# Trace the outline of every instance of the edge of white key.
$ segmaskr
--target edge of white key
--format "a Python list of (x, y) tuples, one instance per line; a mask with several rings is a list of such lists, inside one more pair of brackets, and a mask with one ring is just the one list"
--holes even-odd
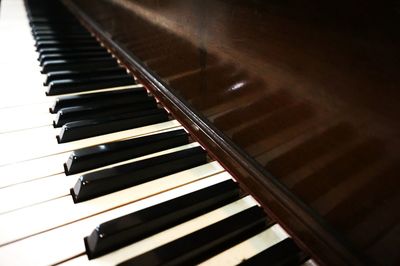
[(27, 129), (32, 128), (45, 126), (52, 125), (53, 119), (56, 115), (49, 113), (48, 104), (37, 104), (35, 105), (23, 106), (10, 108), (6, 108), (0, 109), (0, 121), (2, 121), (0, 125), (0, 134), (8, 133)]

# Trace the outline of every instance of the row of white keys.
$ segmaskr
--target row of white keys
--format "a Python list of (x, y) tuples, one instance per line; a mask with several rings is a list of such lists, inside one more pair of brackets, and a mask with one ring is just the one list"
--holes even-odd
[(60, 144), (57, 142), (56, 137), (60, 130), (49, 127), (43, 127), (20, 131), (4, 134), (0, 134), (0, 147), (2, 147), (2, 152), (0, 155), (1, 166), (19, 162), (48, 156), (75, 150), (81, 148), (100, 144), (146, 134), (163, 130), (180, 126), (179, 122), (175, 120), (169, 121), (142, 127), (107, 134), (79, 140)]
[[(11, 164), (0, 167), (0, 189), (3, 188), (42, 178), (64, 173), (63, 165), (67, 160), (71, 152), (67, 151), (61, 153), (38, 158)], [(122, 139), (115, 138), (115, 141), (130, 139), (174, 130), (183, 129), (174, 122), (172, 128), (170, 123), (164, 123), (164, 127), (160, 127), (160, 125), (156, 125), (155, 127), (147, 127), (148, 131), (141, 130), (140, 135), (136, 129), (134, 132), (136, 134), (128, 134), (119, 137)], [(109, 139), (105, 139), (105, 143), (110, 142)]]
[(34, 51), (34, 42), (29, 25), (23, 2), (19, 0), (4, 0), (2, 4), (0, 23), (0, 33), (3, 41), (0, 44), (0, 56), (1, 54), (0, 68), (2, 75), (2, 96), (0, 100), (0, 107), (14, 106), (26, 103), (41, 101), (45, 98), (42, 85), (43, 79), (36, 59), (37, 55)]
[(54, 228), (86, 218), (99, 213), (125, 205), (174, 188), (221, 172), (224, 170), (220, 164), (216, 162), (212, 162), (194, 168), (183, 171), (139, 185), (80, 203), (74, 204), (71, 196), (67, 196), (48, 201), (25, 208), (20, 209), (0, 215), (0, 228), (2, 228), (0, 235), (0, 246), (53, 228)]
[[(7, 265), (47, 265), (57, 263), (76, 256), (85, 252), (83, 238), (87, 236), (100, 224), (119, 217), (157, 204), (215, 184), (231, 178), (226, 172), (221, 172), (214, 175), (210, 172), (209, 176), (200, 180), (185, 185), (129, 204), (89, 217), (85, 219), (56, 228), (1, 247), (0, 248), (0, 260)], [(219, 215), (223, 214), (220, 210)], [(48, 217), (42, 217), (43, 220)]]
[[(82, 173), (66, 176), (64, 173), (37, 179), (30, 182), (26, 182), (21, 184), (0, 189), (0, 202), (4, 202), (0, 207), (0, 214), (46, 201), (61, 197), (68, 196), (70, 193), (70, 188), (73, 188), (79, 177), (83, 174), (113, 167), (158, 156), (183, 150), (200, 146), (197, 142), (188, 144), (154, 153), (147, 155), (124, 161), (109, 165)], [(25, 195), (22, 198), (21, 195)]]

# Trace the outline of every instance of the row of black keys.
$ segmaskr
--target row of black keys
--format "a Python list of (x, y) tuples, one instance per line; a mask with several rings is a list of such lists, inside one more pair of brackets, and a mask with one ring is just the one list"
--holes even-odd
[[(170, 206), (175, 206), (173, 210), (166, 208), (166, 203), (145, 211), (147, 219), (143, 221), (142, 212), (132, 214), (131, 216), (139, 215), (141, 223), (137, 225), (130, 221), (138, 221), (134, 218), (122, 217), (109, 222), (110, 226), (100, 225), (86, 240), (87, 254), (92, 258), (99, 256), (167, 228), (199, 214), (200, 211), (205, 212), (211, 210), (208, 202), (213, 203), (214, 209), (226, 201), (218, 201), (225, 198), (224, 194), (230, 195), (230, 191), (226, 186), (221, 184), (183, 198), (171, 201)], [(78, 202), (102, 195), (121, 189), (142, 183), (182, 170), (206, 163), (206, 153), (198, 147), (119, 166), (82, 175), (72, 191), (75, 202)], [(175, 130), (169, 132), (161, 133), (143, 137), (99, 145), (74, 151), (65, 165), (66, 173), (71, 174), (84, 171), (158, 151), (189, 143), (188, 134), (183, 130)], [(215, 230), (223, 234), (219, 237), (226, 238), (225, 231), (220, 231), (219, 227), (229, 229), (232, 234), (231, 238), (232, 244), (244, 238), (237, 237), (236, 233), (245, 236), (252, 231), (253, 227), (245, 229), (241, 225), (252, 221), (252, 216), (246, 212), (241, 215), (206, 229), (206, 235), (210, 236), (207, 230)], [(279, 252), (266, 251), (265, 256), (276, 256), (281, 253), (285, 254), (282, 258), (287, 259), (287, 251), (292, 250), (295, 246), (289, 239), (273, 248), (281, 247)], [(188, 243), (184, 247), (189, 247), (198, 241), (191, 241), (198, 236), (194, 235), (185, 238)], [(290, 258), (303, 259), (303, 255), (297, 248)], [(181, 210), (176, 207), (184, 203), (191, 203)], [(255, 224), (257, 230), (265, 229), (265, 225)], [(169, 251), (165, 254), (185, 254), (176, 249), (174, 253)], [(210, 243), (210, 248), (216, 252), (221, 250)], [(136, 258), (132, 263), (140, 263), (136, 260), (148, 259), (142, 256)], [(235, 231), (224, 223), (236, 225)], [(197, 209), (193, 201), (197, 202), (202, 209)], [(173, 246), (164, 247), (168, 250), (177, 248)], [(207, 255), (215, 254), (207, 248)], [(163, 214), (160, 210), (170, 210)], [(213, 196), (213, 191), (220, 191)], [(200, 245), (193, 252), (197, 249), (204, 246)], [(154, 229), (149, 223), (154, 224)], [(120, 226), (114, 226), (115, 222)], [(215, 236), (211, 240), (216, 241)], [(103, 235), (100, 239), (99, 234)]]
[(156, 101), (153, 97), (148, 96), (146, 90), (142, 88), (134, 88), (115, 91), (85, 94), (84, 95), (64, 96), (57, 99), (51, 111), (57, 113), (56, 117), (53, 123), (55, 127), (61, 127), (60, 133), (57, 137), (59, 143), (63, 143), (90, 137), (121, 131), (168, 121), (170, 115), (163, 109), (158, 107)]
[[(135, 84), (134, 80), (123, 68), (119, 66), (117, 60), (111, 56), (105, 48), (71, 16), (62, 11), (56, 16), (58, 10), (63, 10), (55, 1), (49, 10), (53, 15), (49, 18), (44, 18), (42, 9), (35, 9), (30, 11), (30, 21), (32, 28), (32, 33), (36, 41), (36, 47), (39, 54), (39, 60), (42, 67), (42, 71), (47, 77), (44, 83), (48, 88), (47, 95), (56, 95), (101, 89)], [(54, 127), (62, 127), (60, 133), (57, 137), (58, 141), (62, 143), (143, 126), (163, 122), (169, 120), (167, 112), (159, 108), (154, 98), (147, 95), (146, 90), (138, 88), (99, 93), (61, 97), (50, 111), (57, 114), (56, 118), (53, 123)]]
[[(58, 137), (60, 143), (123, 130), (161, 122), (168, 120), (168, 115), (163, 109), (159, 109), (154, 98), (148, 96), (147, 92), (142, 88), (133, 88), (108, 92), (90, 93), (82, 95), (63, 96), (57, 99), (50, 112), (57, 113), (54, 123), (55, 127), (62, 126), (60, 135)], [(207, 162), (206, 152), (200, 146), (140, 161), (86, 174), (81, 177), (71, 191), (75, 203), (87, 200), (149, 181), (167, 175), (201, 165)], [(106, 165), (174, 147), (188, 143), (188, 135), (182, 130), (171, 132), (163, 133), (147, 137), (111, 143), (98, 146), (75, 151), (65, 165), (65, 173), (71, 174), (93, 169)], [(33, 28), (46, 27), (51, 30), (54, 22), (45, 21), (41, 18), (31, 16), (31, 24)], [(63, 21), (61, 17), (56, 17), (57, 27)], [(73, 27), (79, 28), (76, 21)], [(67, 21), (71, 23), (69, 17)]]
[[(125, 69), (120, 67), (116, 59), (87, 31), (80, 24), (74, 17), (60, 7), (58, 2), (56, 1), (47, 7), (33, 9), (30, 13), (32, 32), (36, 42), (36, 48), (39, 54), (39, 60), (42, 67), (42, 73), (46, 74), (47, 78), (44, 84), (48, 86), (47, 95), (54, 95), (104, 88), (131, 85), (136, 84), (131, 76), (127, 74)], [(47, 17), (48, 12), (51, 12), (51, 16)], [(46, 18), (42, 15), (46, 13)]]
[[(229, 180), (148, 208), (104, 223), (97, 227), (85, 240), (85, 245), (88, 257), (93, 259), (112, 251), (179, 224), (239, 199), (241, 195), (238, 186), (233, 181)], [(271, 226), (271, 222), (259, 207), (254, 207), (238, 214), (144, 254), (124, 263), (123, 265), (154, 265), (163, 264), (167, 262), (173, 264), (190, 264), (198, 262), (218, 253), (231, 246), (237, 244)], [(126, 165), (115, 167), (108, 171), (113, 173), (118, 172), (120, 168), (128, 169), (126, 174), (131, 176), (121, 176), (128, 182), (134, 183), (141, 182), (143, 178), (152, 174), (160, 178), (163, 174), (163, 169), (169, 171), (175, 166), (176, 160), (167, 161), (165, 165), (157, 163), (168, 157), (180, 160), (189, 158), (188, 153), (199, 152), (200, 157), (205, 155), (201, 148), (195, 148), (188, 151), (175, 153), (168, 156), (161, 156)], [(297, 264), (304, 261), (305, 256), (289, 238), (248, 261), (252, 266), (252, 261), (267, 261), (272, 264), (283, 265)], [(188, 140), (183, 131), (176, 131), (130, 140), (130, 143), (149, 143), (149, 147), (156, 143), (150, 140), (159, 139), (167, 140), (172, 135), (185, 137), (182, 141)], [(83, 158), (88, 155), (104, 149), (100, 149), (96, 146), (73, 152), (77, 158)], [(122, 180), (118, 177), (108, 180), (108, 184), (100, 182), (97, 188), (113, 186)], [(111, 151), (119, 145), (123, 142), (107, 144)], [(108, 172), (106, 170), (91, 173), (93, 178), (101, 172)], [(90, 174), (82, 175), (82, 180), (86, 180)], [(97, 162), (93, 157), (89, 157), (88, 161)], [(142, 147), (138, 144), (135, 152)], [(205, 163), (204, 157), (198, 162)], [(88, 184), (97, 180), (90, 179)], [(179, 158), (181, 154), (183, 158)]]
[[(43, 7), (37, 9), (31, 8), (30, 19), (43, 72), (47, 74), (45, 85), (49, 86), (48, 95), (68, 93), (129, 84), (132, 80), (117, 63), (63, 8), (53, 1), (49, 10)], [(226, 181), (219, 184), (113, 220), (102, 224), (85, 239), (85, 244), (89, 258), (97, 257), (222, 206), (240, 198), (239, 189), (233, 181)], [(148, 97), (144, 90), (132, 89), (119, 91), (64, 97), (58, 99), (50, 111), (57, 114), (54, 127), (64, 126), (58, 140), (63, 142), (159, 122), (147, 119), (143, 124), (141, 118), (154, 114), (157, 109), (154, 99)], [(260, 208), (254, 207), (229, 218), (127, 261), (121, 264), (157, 265), (161, 263), (178, 264), (197, 263), (267, 228), (271, 223)], [(82, 175), (71, 192), (76, 203), (152, 180), (156, 178), (204, 164), (207, 160), (206, 153), (199, 147), (188, 149)], [(76, 173), (185, 144), (189, 142), (188, 136), (183, 129), (134, 139), (104, 144), (74, 151), (65, 165), (66, 174)], [(267, 260), (269, 264), (297, 264), (303, 261), (305, 256), (290, 239), (287, 239), (246, 262), (251, 264)], [(42, 15), (51, 13), (51, 17)], [(168, 119), (165, 113), (163, 121)]]
[[(97, 227), (85, 240), (86, 253), (91, 260), (107, 253), (184, 222), (188, 220), (239, 199), (241, 196), (238, 186), (230, 180), (221, 183), (122, 217), (104, 223)], [(229, 247), (234, 245), (269, 227), (271, 223), (260, 208), (254, 207), (189, 235), (134, 258), (122, 265), (154, 265), (163, 264), (167, 261), (172, 264), (190, 264), (198, 262), (218, 253)], [(115, 167), (107, 172), (120, 173), (123, 167), (126, 171), (126, 175), (115, 176), (105, 182), (99, 181), (95, 189), (113, 186), (120, 183), (123, 178), (132, 185), (142, 182), (142, 178), (150, 177), (146, 181), (165, 175), (163, 169), (169, 171), (176, 166), (177, 160), (191, 160), (195, 157), (199, 159), (198, 163), (205, 163), (205, 154), (200, 147), (181, 152), (174, 153), (167, 156), (161, 156), (126, 165)], [(174, 140), (181, 144), (187, 142), (187, 135), (183, 130), (179, 130), (130, 140), (107, 144), (101, 148), (96, 146), (76, 151), (70, 157), (73, 166), (75, 160), (82, 160), (93, 166), (97, 162), (113, 157), (111, 156), (96, 157), (102, 154), (118, 154), (125, 158), (135, 155), (143, 149), (161, 149), (160, 142), (165, 141), (165, 145), (172, 145), (169, 140)], [(279, 244), (265, 251), (247, 262), (252, 266), (254, 261), (262, 262), (266, 260), (273, 265), (294, 265), (304, 261), (305, 256), (289, 238)], [(97, 181), (98, 173), (106, 177), (107, 169), (84, 175), (79, 182), (87, 180), (90, 176), (94, 178), (89, 180), (89, 190), (93, 189), (90, 184)], [(168, 157), (173, 160), (158, 164)], [(131, 145), (132, 153), (128, 152), (128, 147), (127, 143)], [(189, 158), (190, 152), (194, 156)]]
[[(221, 183), (122, 217), (104, 223), (97, 227), (85, 240), (85, 245), (88, 257), (92, 259), (184, 222), (195, 217), (237, 200), (241, 197), (239, 188), (233, 181), (229, 180)], [(260, 208), (254, 207), (201, 230), (153, 250), (124, 263), (123, 265), (158, 265), (167, 261), (172, 264), (190, 264), (198, 262), (218, 253), (231, 246), (237, 244), (271, 226), (271, 222)], [(176, 166), (176, 160), (193, 160), (188, 154), (204, 157), (197, 162), (205, 163), (205, 154), (201, 148), (194, 148), (183, 152), (179, 152), (112, 168), (109, 172), (118, 173), (121, 168), (127, 169), (126, 175), (113, 177), (105, 182), (100, 181), (94, 190), (106, 187), (114, 186), (124, 179), (134, 185), (144, 180), (141, 179), (154, 175), (145, 181), (165, 175), (163, 169), (169, 171)], [(94, 163), (99, 162), (95, 158), (102, 153), (112, 154), (112, 150), (117, 154), (130, 156), (144, 148), (160, 148), (156, 141), (164, 141), (168, 145), (173, 145), (167, 140), (174, 140), (184, 144), (187, 140), (187, 134), (182, 130), (178, 130), (121, 142), (106, 144), (101, 149), (97, 146), (76, 151), (71, 155), (71, 159), (81, 160)], [(304, 261), (305, 256), (289, 238), (248, 261), (247, 263), (267, 261), (272, 264), (283, 265), (297, 264)], [(103, 170), (94, 173), (83, 175), (81, 181), (86, 181), (88, 176), (96, 177), (100, 172), (103, 177), (107, 175), (107, 170)], [(126, 141), (131, 145), (132, 153), (127, 152)], [(95, 178), (89, 180), (88, 184), (99, 181)], [(168, 157), (173, 160), (158, 164)], [(97, 157), (103, 160), (112, 156)], [(124, 147), (123, 149), (118, 149), (118, 145)], [(89, 184), (89, 191), (93, 189)]]

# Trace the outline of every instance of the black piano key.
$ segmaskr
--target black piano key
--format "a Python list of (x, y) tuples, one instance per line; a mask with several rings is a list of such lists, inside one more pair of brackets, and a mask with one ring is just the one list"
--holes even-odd
[(39, 14), (33, 15), (29, 17), (29, 25), (33, 28), (42, 25), (55, 25), (61, 22), (69, 22), (69, 25), (66, 25), (63, 23), (66, 27), (74, 26), (78, 24), (76, 20), (75, 20), (70, 16), (66, 13), (64, 12), (61, 17), (59, 13), (59, 15), (57, 18), (53, 16), (50, 16), (50, 14)]
[(44, 29), (40, 30), (32, 31), (32, 35), (35, 40), (39, 38), (45, 38), (43, 39), (49, 38), (65, 36), (72, 36), (76, 35), (87, 36), (91, 36), (89, 32), (83, 30), (81, 31), (64, 31), (58, 32), (60, 31), (49, 30)]
[(61, 31), (65, 32), (66, 31), (87, 31), (79, 25), (73, 24), (75, 25), (67, 25), (69, 26), (63, 25), (65, 26), (58, 24), (38, 23), (34, 23), (32, 24), (31, 25), (31, 29), (32, 33), (36, 33), (38, 31), (44, 30)]
[(85, 171), (118, 162), (168, 149), (189, 143), (189, 135), (182, 129), (180, 130), (175, 130), (142, 137), (108, 143), (94, 146), (73, 151), (64, 165), (65, 173), (68, 175)]
[(154, 180), (155, 179), (198, 166), (207, 162), (206, 152), (200, 147), (195, 147), (151, 158), (113, 167), (82, 175), (71, 190), (71, 194), (75, 203), (77, 203), (110, 193), (137, 185)]
[[(71, 25), (78, 24), (78, 22), (70, 13), (66, 12), (66, 10), (57, 9), (50, 13), (43, 14), (43, 13), (38, 14), (38, 13), (35, 14), (30, 16), (30, 25), (41, 24), (52, 24), (61, 23), (65, 25), (64, 22), (68, 22), (69, 24), (67, 25)], [(51, 7), (52, 9), (54, 8), (58, 6), (56, 5), (52, 5)], [(46, 5), (49, 7), (51, 5)]]
[(102, 68), (94, 70), (85, 70), (87, 69), (72, 71), (74, 70), (48, 72), (47, 75), (44, 85), (46, 86), (52, 81), (69, 79), (86, 78), (94, 77), (99, 76), (126, 74), (127, 73), (125, 69), (121, 67), (117, 66), (116, 67), (112, 67)]
[(217, 184), (179, 197), (134, 213), (123, 216), (99, 225), (89, 236), (84, 238), (86, 250), (86, 253), (90, 260), (149, 236), (203, 214), (239, 199), (239, 188), (231, 179)]
[(46, 93), (46, 95), (58, 95), (72, 93), (77, 92), (95, 90), (123, 86), (131, 85), (135, 85), (136, 83), (133, 77), (126, 73), (124, 74), (115, 74), (104, 76), (89, 77), (85, 78), (80, 78), (68, 80), (59, 80), (51, 81), (48, 86)]
[(70, 25), (61, 25), (53, 24), (53, 25), (41, 23), (40, 25), (34, 25), (31, 27), (31, 31), (50, 30), (57, 32), (72, 31), (77, 31), (88, 32), (87, 30), (78, 23), (74, 23)]
[(38, 48), (42, 47), (65, 46), (73, 45), (83, 43), (87, 43), (98, 44), (98, 41), (92, 36), (88, 35), (86, 36), (82, 36), (68, 37), (68, 36), (53, 38), (48, 38), (44, 40), (42, 38), (42, 40), (35, 38), (35, 46)]
[(38, 23), (30, 22), (31, 24), (31, 29), (34, 30), (46, 29), (63, 30), (69, 30), (76, 29), (83, 30), (87, 31), (80, 23), (76, 21), (71, 20), (69, 21), (60, 21), (56, 23), (48, 23), (42, 22)]
[(66, 21), (62, 20), (56, 21), (54, 20), (46, 22), (43, 21), (39, 22), (30, 21), (31, 29), (50, 28), (58, 29), (62, 30), (75, 29), (82, 29), (86, 30), (76, 19), (72, 17), (68, 17)]
[(53, 53), (59, 53), (64, 54), (80, 52), (99, 51), (103, 51), (107, 50), (107, 49), (99, 45), (94, 45), (92, 46), (84, 46), (70, 47), (50, 48), (43, 48), (39, 53), (39, 57), (46, 54)]
[(41, 66), (46, 62), (49, 61), (78, 59), (82, 58), (90, 58), (107, 57), (111, 57), (111, 55), (105, 50), (102, 51), (88, 52), (73, 53), (65, 54), (60, 54), (54, 53), (56, 54), (51, 54), (43, 55), (39, 61)]
[(62, 96), (56, 99), (54, 105), (50, 109), (50, 113), (56, 113), (63, 108), (73, 107), (78, 105), (93, 104), (102, 103), (106, 102), (111, 105), (116, 104), (126, 104), (130, 103), (133, 104), (140, 102), (146, 101), (148, 97), (147, 91), (143, 88), (130, 88), (132, 89), (127, 89), (112, 91), (92, 93), (84, 94), (80, 95)]
[[(52, 5), (49, 3), (50, 1), (46, 3), (46, 7), (50, 7), (51, 5), (51, 9), (55, 8), (59, 8), (52, 12), (43, 14), (43, 12), (32, 14), (30, 17), (30, 24), (41, 23), (53, 23), (61, 21), (61, 22), (68, 21), (73, 21), (77, 23), (76, 19), (69, 13), (64, 10), (60, 9), (61, 6), (56, 2), (57, 3), (56, 5)], [(44, 9), (41, 10), (44, 11)], [(58, 13), (53, 13), (56, 12)]]
[(62, 34), (57, 34), (57, 33), (50, 35), (52, 34), (46, 34), (42, 36), (40, 35), (35, 37), (36, 42), (37, 41), (52, 40), (57, 40), (72, 39), (82, 37), (91, 37), (92, 35), (88, 32), (82, 32), (80, 33)]
[(100, 43), (96, 41), (94, 41), (90, 43), (73, 44), (67, 45), (57, 45), (45, 47), (36, 48), (39, 55), (47, 53), (50, 51), (59, 51), (57, 52), (64, 51), (72, 51), (90, 49), (97, 48), (101, 48), (105, 49), (106, 48), (102, 47)]
[(98, 117), (106, 117), (112, 115), (127, 113), (132, 113), (136, 111), (146, 110), (153, 109), (157, 109), (157, 104), (154, 98), (147, 97), (146, 101), (135, 103), (137, 104), (116, 104), (110, 106), (108, 102), (104, 103), (71, 107), (62, 109), (58, 112), (53, 124), (54, 128), (61, 127), (66, 123), (83, 120), (94, 119)]
[(159, 109), (154, 110), (139, 111), (132, 114), (123, 114), (110, 116), (105, 118), (101, 118), (89, 120), (85, 120), (67, 123), (61, 128), (61, 132), (57, 137), (58, 143), (63, 143), (81, 139), (105, 134), (120, 131), (153, 124), (168, 121), (168, 114), (165, 110)]
[(240, 242), (265, 229), (271, 223), (265, 215), (263, 211), (260, 207), (254, 206), (237, 214), (176, 240), (121, 263), (117, 266), (138, 265), (193, 265), (207, 259)]
[(43, 55), (47, 54), (54, 53), (61, 53), (65, 54), (70, 53), (82, 52), (87, 51), (87, 52), (92, 51), (102, 51), (106, 50), (105, 48), (98, 45), (93, 45), (95, 46), (83, 46), (73, 47), (53, 48), (47, 48), (41, 49), (41, 51), (39, 53), (39, 60)]
[[(47, 34), (42, 36), (40, 34), (38, 35), (34, 35), (34, 33), (32, 33), (36, 43), (40, 41), (67, 41), (79, 39), (87, 39), (91, 38), (92, 40), (97, 38), (89, 32), (88, 31), (66, 32), (60, 32), (56, 31), (58, 32), (53, 32), (53, 34)], [(46, 32), (51, 33), (51, 31)]]
[(81, 27), (75, 18), (69, 15), (67, 14), (69, 13), (64, 13), (62, 17), (61, 16), (55, 17), (51, 17), (47, 15), (45, 16), (39, 16), (31, 17), (30, 20), (29, 24), (30, 24), (32, 28), (36, 28), (36, 27), (44, 25), (47, 26), (53, 26), (58, 25), (66, 27), (79, 26)]
[(33, 31), (46, 29), (47, 30), (63, 31), (74, 30), (86, 31), (87, 33), (87, 30), (78, 23), (74, 23), (68, 22), (71, 24), (67, 25), (63, 24), (65, 23), (58, 24), (54, 24), (44, 23), (36, 24), (32, 22), (29, 22), (32, 24), (31, 29)]
[(104, 67), (118, 66), (118, 61), (111, 56), (111, 55), (97, 58), (68, 59), (70, 60), (59, 60), (47, 61), (43, 63), (42, 69), (42, 73), (45, 74), (51, 71), (69, 70), (90, 69), (96, 69)]
[(42, 49), (49, 48), (54, 48), (71, 47), (92, 46), (96, 46), (96, 45), (100, 46), (99, 42), (95, 39), (93, 38), (89, 38), (91, 39), (78, 40), (58, 41), (41, 41), (39, 45), (38, 43), (36, 46), (37, 51), (41, 51)]
[(291, 238), (287, 238), (249, 259), (239, 264), (243, 266), (248, 265), (258, 265), (285, 266), (289, 266), (293, 265), (294, 266), (303, 264), (306, 261), (307, 257), (304, 252), (300, 250)]

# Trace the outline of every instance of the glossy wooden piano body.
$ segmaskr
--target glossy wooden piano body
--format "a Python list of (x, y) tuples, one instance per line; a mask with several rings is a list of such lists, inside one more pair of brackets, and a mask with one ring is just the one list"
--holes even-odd
[[(100, 39), (139, 80), (139, 84), (126, 87), (105, 88), (112, 91), (138, 89), (153, 100), (140, 83), (144, 84), (161, 102), (154, 108), (162, 110), (164, 105), (172, 114), (171, 121), (120, 131), (59, 144), (54, 137), (61, 132), (51, 124), (56, 115), (48, 112), (56, 97), (44, 95), (43, 77), (40, 72), (23, 0), (9, 0), (1, 2), (0, 11), (1, 57), (0, 142), (2, 149), (0, 159), (0, 264), (114, 265), (211, 224), (257, 204), (250, 196), (147, 238), (91, 260), (87, 256), (83, 240), (96, 226), (160, 203), (203, 188), (214, 188), (220, 182), (233, 179), (226, 169), (238, 180), (243, 190), (254, 196), (268, 214), (267, 221), (278, 223), (240, 244), (205, 261), (221, 265), (220, 261), (238, 263), (286, 239), (293, 244), (279, 224), (285, 228), (307, 254), (300, 252), (295, 254), (303, 262), (307, 255), (320, 264), (335, 265), (362, 264), (395, 265), (399, 263), (398, 164), (398, 61), (398, 4), (394, 2), (376, 3), (354, 1), (343, 3), (261, 1), (105, 0), (67, 0), (63, 1), (88, 29)], [(173, 152), (194, 149), (203, 152), (196, 140), (206, 147), (209, 155), (205, 164), (156, 179), (150, 182), (74, 204), (69, 192), (85, 173), (103, 173), (123, 165)], [(141, 137), (182, 130), (181, 124), (192, 133), (189, 144), (140, 157), (132, 156), (114, 164), (67, 176), (63, 167), (70, 153), (92, 145), (100, 150), (124, 139), (135, 140)], [(129, 82), (134, 81), (114, 59), (110, 60)], [(99, 49), (111, 56), (95, 39), (90, 41)], [(46, 13), (51, 16), (65, 9), (61, 6), (57, 11)], [(15, 57), (24, 58), (24, 63), (16, 62)], [(122, 104), (113, 102), (112, 109)]]
[(400, 20), (399, 7), (396, 2), (351, 1), (347, 2), (252, 1), (114, 0), (65, 0), (65, 4), (78, 16), (161, 101), (232, 174), (240, 180), (241, 186), (259, 200), (267, 212), (277, 220), (318, 263), (336, 265), (369, 263), (387, 265), (399, 263), (398, 245), (400, 240), (399, 211), (399, 121), (399, 53), (400, 37), (398, 27)]

